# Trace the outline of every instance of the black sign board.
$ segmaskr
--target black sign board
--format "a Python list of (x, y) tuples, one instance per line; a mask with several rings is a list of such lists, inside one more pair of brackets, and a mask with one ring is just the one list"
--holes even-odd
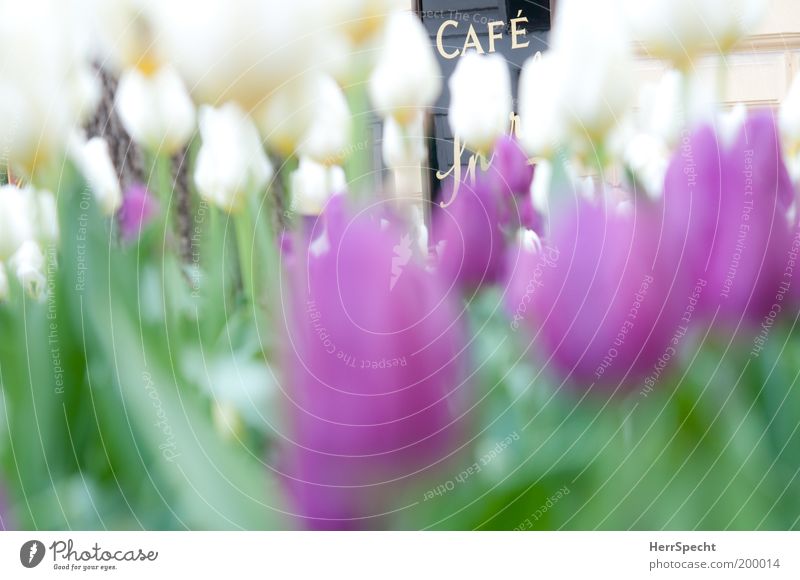
[[(464, 49), (501, 54), (509, 63), (515, 107), (519, 75), (523, 64), (530, 57), (547, 49), (549, 32), (551, 27), (553, 0), (417, 0), (417, 10), (428, 32), (440, 63), (445, 80), (443, 91), (433, 110), (429, 166), (431, 167), (430, 180), (432, 196), (436, 197), (440, 183), (436, 176), (436, 170), (446, 172), (455, 162), (454, 144), (447, 117), (450, 96), (446, 81), (453, 72)], [(461, 161), (466, 164), (466, 153)]]

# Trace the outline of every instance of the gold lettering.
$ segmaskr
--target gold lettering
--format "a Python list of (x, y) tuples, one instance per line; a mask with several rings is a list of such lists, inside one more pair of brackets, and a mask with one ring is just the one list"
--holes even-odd
[(469, 48), (475, 48), (478, 54), (484, 54), (484, 51), (481, 45), (478, 37), (473, 25), (471, 23), (464, 43), (464, 44), (462, 53), (466, 53)]
[(443, 36), (445, 29), (452, 26), (457, 28), (458, 22), (454, 20), (447, 20), (438, 28), (436, 42), (439, 53), (446, 59), (452, 59), (459, 56), (459, 52), (457, 49), (449, 53), (444, 49), (443, 40)]
[(502, 21), (492, 21), (488, 23), (489, 41), (489, 53), (495, 52), (495, 40), (502, 39), (502, 32), (498, 33), (494, 32), (496, 27), (503, 27), (505, 23)]
[(522, 11), (520, 10), (517, 15), (517, 18), (511, 20), (512, 49), (529, 47), (530, 41), (525, 41), (524, 45), (517, 41), (517, 36), (523, 36), (527, 33), (525, 29), (521, 30), (517, 28), (517, 23), (527, 23), (528, 21), (527, 17), (521, 17)]

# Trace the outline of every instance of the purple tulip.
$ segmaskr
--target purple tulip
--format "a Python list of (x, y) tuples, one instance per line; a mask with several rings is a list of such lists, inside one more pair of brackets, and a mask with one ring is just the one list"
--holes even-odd
[(159, 206), (157, 201), (143, 184), (137, 184), (130, 187), (125, 191), (122, 204), (117, 214), (121, 237), (124, 242), (131, 242), (137, 240), (143, 230), (153, 219), (158, 214)]
[(529, 164), (527, 156), (520, 146), (513, 138), (507, 136), (500, 139), (495, 146), (491, 163), (486, 172), (490, 187), (497, 192), (507, 192), (520, 196), (527, 196), (534, 174), (534, 167)]
[(303, 527), (326, 529), (362, 529), (382, 526), (382, 515), (402, 505), (400, 494), (460, 448), (464, 420), (459, 411), (465, 399), (465, 338), (458, 320), (459, 313), (437, 276), (424, 268), (410, 237), (394, 226), (365, 213), (345, 218), (337, 205), (327, 225), (328, 251), (308, 254), (290, 271), (286, 307), (285, 397), (289, 419), (285, 441), (280, 454), (284, 485)]
[(707, 315), (727, 325), (737, 326), (741, 321), (759, 323), (779, 298), (791, 237), (788, 210), (794, 199), (794, 191), (781, 155), (781, 148), (775, 120), (771, 113), (765, 112), (749, 116), (731, 147), (726, 147), (710, 127), (702, 127), (684, 139), (668, 170), (663, 197), (665, 224), (669, 239), (690, 249), (681, 267), (708, 281), (708, 288), (702, 306)]
[(461, 182), (453, 199), (454, 181), (447, 182), (440, 198), (453, 201), (445, 208), (437, 208), (433, 220), (433, 235), (439, 249), (439, 274), (450, 284), (470, 290), (500, 282), (505, 278), (506, 248), (520, 227), (541, 231), (542, 219), (534, 207), (529, 192), (534, 172), (524, 152), (512, 138), (507, 137), (500, 140), (496, 146), (491, 164), (484, 170), (479, 170), (474, 181), (468, 179)]
[[(504, 270), (504, 254), (506, 246), (506, 235), (503, 228), (507, 219), (501, 206), (502, 199), (492, 191), (484, 180), (479, 179), (475, 184), (461, 183), (452, 204), (445, 208), (437, 208), (433, 220), (433, 234), (438, 246), (440, 275), (449, 284), (470, 289), (502, 281)], [(452, 194), (449, 186), (442, 195), (443, 199), (450, 199)]]
[(690, 296), (690, 279), (677, 268), (681, 253), (661, 236), (661, 216), (656, 205), (644, 201), (635, 202), (633, 211), (619, 212), (581, 199), (564, 203), (554, 211), (551, 222), (553, 235), (535, 252), (518, 252), (507, 289), (507, 305), (512, 317), (512, 329), (524, 325), (535, 339), (530, 348), (543, 357), (543, 363), (568, 379), (586, 387), (595, 384), (611, 387), (632, 385), (657, 369), (660, 360), (672, 354), (673, 340), (681, 335), (681, 320)]

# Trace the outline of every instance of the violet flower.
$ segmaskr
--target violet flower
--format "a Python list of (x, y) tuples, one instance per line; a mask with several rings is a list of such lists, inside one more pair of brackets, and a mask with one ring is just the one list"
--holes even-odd
[(490, 166), (486, 169), (486, 174), (490, 181), (489, 186), (496, 191), (503, 192), (509, 192), (515, 195), (524, 196), (528, 194), (534, 174), (534, 167), (528, 163), (528, 157), (519, 145), (513, 138), (506, 136), (501, 138), (496, 142)]
[(437, 208), (433, 220), (433, 234), (438, 246), (440, 275), (450, 284), (471, 290), (501, 282), (505, 277), (506, 248), (520, 227), (541, 231), (542, 218), (534, 207), (529, 192), (534, 172), (524, 152), (511, 137), (503, 137), (497, 142), (491, 164), (484, 170), (478, 171), (474, 183), (468, 179), (460, 183), (454, 200), (453, 195), (454, 181), (449, 181), (442, 191), (442, 199), (454, 201), (444, 208)]
[(285, 369), (284, 395), (289, 419), (280, 462), (284, 485), (302, 525), (309, 528), (354, 529), (381, 527), (382, 515), (402, 505), (400, 494), (459, 448), (463, 424), (459, 409), (465, 398), (465, 336), (458, 321), (458, 311), (438, 278), (422, 266), (409, 236), (392, 224), (363, 213), (343, 219), (339, 204), (332, 206), (326, 230), (329, 246), (327, 252), (306, 254), (289, 273), (286, 311)]
[(122, 241), (129, 242), (135, 241), (140, 235), (142, 231), (158, 214), (159, 206), (157, 201), (143, 184), (135, 184), (124, 191), (122, 204), (117, 213), (117, 219), (119, 224)]
[(702, 304), (706, 315), (726, 324), (735, 326), (744, 321), (758, 324), (779, 298), (791, 239), (791, 231), (788, 212), (794, 201), (794, 191), (781, 154), (781, 148), (775, 120), (771, 113), (765, 112), (749, 116), (730, 147), (726, 147), (710, 127), (701, 127), (685, 139), (672, 161), (667, 173), (663, 200), (665, 223), (669, 239), (689, 248), (681, 267), (709, 281)]
[[(499, 282), (503, 279), (506, 241), (503, 225), (507, 218), (502, 210), (500, 198), (491, 190), (486, 181), (479, 179), (476, 184), (461, 183), (455, 198), (447, 208), (436, 208), (433, 219), (433, 233), (439, 256), (439, 274), (447, 284), (470, 289)], [(450, 199), (451, 193), (449, 189), (452, 185), (445, 188), (443, 199)]]
[(656, 206), (646, 201), (635, 203), (632, 211), (611, 210), (583, 199), (565, 202), (553, 212), (551, 224), (553, 233), (540, 250), (517, 252), (507, 288), (507, 305), (512, 317), (512, 328), (523, 327), (530, 331), (533, 341), (530, 348), (541, 357), (542, 363), (567, 379), (586, 387), (595, 384), (610, 388), (629, 387), (655, 369), (662, 357), (671, 353), (671, 342), (680, 332), (682, 314), (690, 295), (690, 279), (677, 268), (681, 254), (661, 236), (660, 212)]

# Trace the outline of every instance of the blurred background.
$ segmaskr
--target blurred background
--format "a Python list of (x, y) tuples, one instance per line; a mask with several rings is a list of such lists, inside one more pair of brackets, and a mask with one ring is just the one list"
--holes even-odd
[[(278, 402), (281, 387), (265, 351), (276, 348), (279, 334), (263, 336), (254, 321), (260, 315), (233, 289), (237, 254), (231, 222), (194, 196), (188, 207), (189, 255), (204, 256), (203, 284), (197, 285), (178, 254), (164, 250), (175, 243), (161, 226), (145, 231), (137, 244), (119, 245), (79, 171), (65, 162), (58, 177), (58, 218), (62, 243), (45, 251), (47, 299), (38, 303), (16, 286), (0, 311), (0, 529), (294, 529), (300, 527), (278, 480), (276, 452), (286, 420)], [(526, 355), (527, 340), (510, 330), (499, 289), (488, 289), (470, 303), (469, 317), (477, 393), (473, 414), (474, 436), (464, 455), (398, 491), (397, 510), (379, 526), (406, 529), (592, 530), (597, 529), (800, 529), (800, 310), (785, 312), (756, 356), (751, 336), (702, 330), (687, 338), (678, 368), (658, 379), (654, 389), (638, 384), (625, 395), (606, 399), (570, 388)], [(800, 68), (800, 5), (794, 0), (771, 0), (762, 25), (722, 59), (713, 49), (696, 63), (704, 83), (724, 78), (722, 107), (778, 108)], [(395, 176), (421, 202), (439, 195), (435, 171), (454, 164), (444, 91), (429, 123), (429, 161)], [(525, 2), (473, 0), (421, 0), (413, 5), (432, 37), (452, 11), (509, 18)], [(636, 45), (639, 82), (658, 82), (667, 66)], [(152, 180), (180, 188), (180, 175), (144, 157)], [(545, 50), (549, 33), (545, 23), (535, 32)], [(558, 10), (558, 4), (530, 3), (535, 10)], [(380, 147), (382, 136), (373, 126), (371, 149)], [(455, 62), (438, 57), (446, 78)]]

